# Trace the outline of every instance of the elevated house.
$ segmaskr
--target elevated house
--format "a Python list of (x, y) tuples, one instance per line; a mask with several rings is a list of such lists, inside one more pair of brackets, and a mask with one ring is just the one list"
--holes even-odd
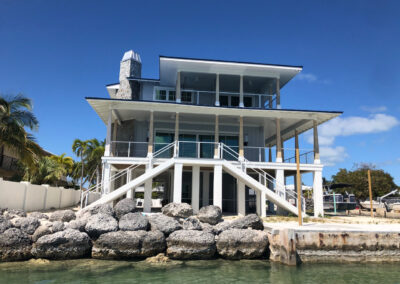
[(302, 70), (302, 66), (293, 66), (159, 56), (159, 79), (141, 78), (141, 58), (136, 52), (128, 51), (124, 55), (120, 64), (119, 83), (106, 85), (110, 98), (86, 97), (88, 102), (107, 126), (106, 147), (103, 159), (103, 180), (101, 186), (102, 197), (90, 206), (101, 203), (111, 202), (123, 197), (134, 198), (136, 188), (144, 186), (143, 212), (152, 212), (152, 189), (155, 184), (164, 186), (163, 202), (186, 202), (191, 204), (195, 211), (205, 205), (213, 204), (221, 207), (223, 212), (244, 215), (254, 210), (261, 216), (277, 207), (278, 212), (298, 213), (296, 192), (285, 188), (285, 178), (296, 174), (296, 166), (293, 149), (283, 149), (284, 142), (310, 129), (314, 131), (314, 150), (300, 152), (301, 156), (300, 173), (313, 173), (314, 215), (323, 215), (322, 165), (320, 161), (317, 129), (319, 125), (341, 114), (341, 112), (285, 109), (281, 102), (281, 89)]

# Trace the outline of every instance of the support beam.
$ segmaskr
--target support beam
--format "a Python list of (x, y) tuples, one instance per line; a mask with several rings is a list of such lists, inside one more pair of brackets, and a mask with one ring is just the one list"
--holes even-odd
[(219, 95), (220, 84), (219, 79), (219, 74), (216, 74), (216, 93), (215, 102), (215, 106), (220, 106)]
[[(126, 176), (126, 183), (129, 183), (132, 179), (132, 170), (128, 170)], [(131, 190), (129, 190), (126, 195), (126, 198), (129, 199), (133, 199), (133, 189)]]
[(268, 147), (268, 154), (269, 154), (268, 158), (268, 162), (272, 162), (272, 148), (270, 144)]
[(111, 140), (112, 122), (112, 111), (110, 108), (108, 115), (107, 131), (106, 138), (105, 152), (104, 156), (110, 156), (111, 154)]
[(210, 181), (210, 172), (206, 171), (204, 171), (203, 174), (202, 195), (202, 206), (206, 206), (209, 205), (209, 199)]
[(213, 205), (217, 206), (221, 208), (221, 210), (223, 210), (222, 205), (222, 165), (215, 165), (214, 168), (214, 172), (213, 191)]
[(149, 134), (148, 145), (148, 150), (147, 157), (151, 158), (153, 154), (154, 135), (154, 112), (152, 111), (150, 111), (149, 126), (149, 131), (148, 136)]
[(296, 169), (296, 183), (295, 183), (297, 191), (297, 197), (298, 217), (298, 222), (301, 227), (302, 224), (302, 205), (301, 201), (302, 193), (301, 176), (300, 171), (300, 165), (299, 146), (298, 132), (296, 129), (295, 134), (295, 141)]
[(323, 202), (323, 194), (322, 175), (322, 171), (314, 171), (313, 176), (313, 189), (314, 209), (314, 217), (323, 217), (324, 215)]
[(243, 128), (243, 116), (240, 116), (239, 121), (239, 160), (244, 160), (244, 145)]
[(281, 135), (280, 120), (278, 117), (276, 120), (276, 162), (283, 162), (282, 155), (282, 148)]
[(269, 91), (268, 102), (270, 110), (271, 109), (273, 108), (273, 99), (272, 94), (273, 96), (272, 86), (270, 86)]
[(246, 202), (245, 198), (246, 194), (245, 191), (245, 184), (242, 182), (238, 180), (237, 181), (237, 211), (238, 215), (245, 216), (246, 214), (246, 206), (245, 202)]
[(277, 109), (281, 109), (280, 94), (280, 78), (276, 78), (276, 101)]
[(117, 110), (115, 109), (113, 109), (112, 112), (115, 117), (118, 124), (120, 126), (122, 122), (122, 120)]
[(243, 108), (244, 106), (244, 92), (243, 79), (243, 75), (240, 75), (240, 98), (239, 107)]
[(111, 183), (110, 184), (111, 170), (111, 165), (107, 162), (103, 164), (104, 169), (103, 171), (103, 175), (104, 175), (102, 180), (104, 181), (104, 186), (102, 191), (102, 195), (104, 195), (110, 193)]
[[(149, 180), (145, 181), (144, 188), (144, 201), (143, 212), (148, 213), (152, 212), (151, 211), (152, 205), (152, 188), (153, 190), (152, 183), (153, 179), (147, 179)], [(150, 163), (149, 162), (146, 166), (146, 171), (150, 170), (152, 168), (152, 164)]]
[(179, 114), (177, 111), (175, 118), (175, 126), (174, 139), (175, 141), (179, 141)]
[(197, 213), (199, 210), (200, 189), (200, 166), (193, 166), (192, 169), (192, 201), (191, 203), (194, 213)]
[[(215, 117), (215, 131), (214, 138), (215, 136), (214, 153), (214, 159), (218, 159), (220, 154), (219, 151), (219, 117), (217, 114)], [(221, 155), (223, 154), (222, 152)]]
[[(302, 127), (305, 123), (309, 123), (311, 121), (305, 119), (300, 121), (296, 123), (295, 123), (281, 131), (281, 137), (283, 137), (289, 133), (294, 131), (296, 129)], [(265, 140), (266, 145), (267, 144), (272, 144), (276, 142), (276, 135), (274, 135)]]
[(176, 87), (176, 101), (177, 103), (181, 103), (181, 72), (179, 71), (177, 72)]
[(316, 120), (314, 120), (313, 123), (313, 127), (314, 145), (314, 163), (316, 164), (320, 164), (320, 157), (319, 148), (318, 131), (318, 125)]
[[(262, 217), (266, 217), (266, 199), (265, 194), (259, 191), (256, 191), (256, 210), (258, 215)], [(266, 178), (265, 174), (263, 175), (259, 174), (259, 182), (267, 187), (268, 187), (267, 183), (266, 182)]]
[[(274, 186), (280, 186), (284, 187), (285, 185), (284, 169), (277, 169), (275, 172), (276, 185)], [(276, 187), (275, 189), (275, 193), (276, 193), (281, 197), (286, 200), (286, 192), (279, 192), (279, 191)], [(285, 210), (279, 207), (277, 209), (277, 215), (286, 215), (287, 213)]]
[(182, 201), (182, 176), (183, 164), (181, 163), (175, 163), (174, 170), (174, 183), (173, 202), (176, 203), (181, 203)]

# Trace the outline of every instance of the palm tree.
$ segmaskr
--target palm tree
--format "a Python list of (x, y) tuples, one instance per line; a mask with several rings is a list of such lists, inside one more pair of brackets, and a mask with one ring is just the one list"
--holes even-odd
[(72, 148), (73, 152), (78, 156), (80, 156), (81, 160), (81, 175), (80, 188), (82, 191), (83, 186), (84, 168), (84, 156), (86, 153), (88, 146), (88, 141), (83, 141), (79, 139), (75, 139), (73, 143)]
[(99, 139), (94, 138), (87, 141), (88, 143), (87, 155), (88, 163), (88, 172), (96, 172), (96, 185), (100, 184), (101, 167), (102, 163), (101, 159), (104, 154), (105, 148), (105, 140), (101, 141), (97, 140)]
[(25, 167), (25, 173), (23, 179), (28, 181), (34, 184), (48, 184), (57, 186), (59, 181), (66, 176), (67, 172), (63, 165), (60, 164), (55, 160), (50, 157), (42, 157), (36, 162), (34, 167)]
[(66, 174), (70, 174), (72, 171), (74, 163), (74, 160), (70, 157), (65, 155), (67, 154), (64, 153), (58, 156), (56, 155), (54, 155), (49, 158), (51, 159), (60, 165), (66, 170)]
[(21, 94), (19, 94), (13, 97), (6, 97), (0, 94), (0, 144), (1, 152), (4, 151), (4, 147), (7, 147), (15, 152), (19, 157), (22, 163), (27, 166), (33, 166), (34, 163), (43, 152), (42, 148), (34, 142), (34, 137), (25, 130), (27, 128), (32, 131), (37, 131), (39, 123), (37, 119), (31, 111), (32, 109), (32, 101)]

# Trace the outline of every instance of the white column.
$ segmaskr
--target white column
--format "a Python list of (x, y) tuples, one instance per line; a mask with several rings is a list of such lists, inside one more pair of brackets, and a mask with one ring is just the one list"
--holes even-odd
[(243, 128), (243, 116), (240, 116), (239, 121), (239, 160), (243, 161), (244, 159), (244, 145)]
[(222, 206), (222, 165), (215, 165), (214, 168), (214, 173), (213, 192), (213, 205), (217, 206), (221, 208), (221, 210), (223, 209)]
[[(276, 185), (275, 192), (281, 197), (286, 200), (286, 198), (285, 193), (286, 195), (285, 187), (285, 183), (284, 170), (282, 169), (278, 169), (275, 171)], [(281, 208), (279, 206), (277, 209), (277, 214), (280, 215), (286, 215), (287, 212)]]
[(174, 139), (175, 141), (179, 141), (179, 114), (177, 111), (175, 118), (175, 126)]
[(314, 209), (314, 217), (323, 217), (324, 215), (323, 202), (323, 192), (322, 175), (322, 171), (314, 171), (313, 176), (313, 189)]
[(199, 211), (199, 207), (200, 181), (200, 166), (193, 166), (192, 169), (192, 206), (194, 213), (197, 213)]
[(245, 184), (239, 180), (237, 180), (237, 211), (238, 215), (244, 216), (246, 215), (245, 196)]
[(239, 107), (243, 108), (244, 106), (244, 101), (243, 99), (244, 95), (243, 80), (243, 75), (240, 75), (240, 98)]
[(203, 174), (203, 188), (202, 197), (203, 201), (202, 206), (206, 206), (209, 205), (209, 189), (210, 185), (209, 180), (210, 174), (208, 171), (204, 171)]
[(220, 106), (219, 95), (219, 74), (216, 74), (216, 93), (215, 102), (215, 106)]
[(152, 111), (150, 111), (149, 126), (149, 135), (148, 146), (148, 150), (147, 157), (151, 158), (153, 156), (153, 152), (154, 136), (154, 112)]
[(183, 164), (181, 163), (175, 163), (174, 170), (174, 183), (173, 202), (176, 203), (181, 203), (182, 201), (182, 176)]
[(102, 195), (104, 195), (110, 193), (110, 189), (111, 185), (110, 181), (111, 173), (111, 165), (107, 162), (105, 163), (104, 164), (104, 174), (103, 179), (104, 183), (103, 187), (104, 186), (102, 193)]
[(106, 156), (110, 156), (111, 152), (111, 139), (112, 121), (112, 111), (110, 108), (108, 116), (107, 130), (106, 139), (105, 151), (104, 155)]
[(176, 87), (176, 101), (177, 103), (181, 103), (181, 72), (179, 71), (177, 72)]
[[(266, 201), (265, 194), (259, 191), (256, 191), (256, 201), (257, 213), (259, 216), (264, 217), (266, 216)], [(259, 175), (259, 182), (265, 186), (267, 186), (266, 184), (265, 177), (260, 174)]]
[[(132, 179), (132, 174), (131, 170), (128, 170), (126, 176), (126, 183), (128, 184)], [(134, 189), (130, 190), (126, 193), (126, 198), (131, 199), (133, 199), (133, 190)]]
[(281, 163), (283, 161), (282, 156), (282, 150), (281, 133), (280, 120), (278, 117), (276, 120), (276, 161), (277, 163)]
[[(219, 142), (219, 117), (217, 114), (215, 117), (215, 131), (214, 138), (215, 136), (214, 153), (214, 159), (218, 159), (220, 158), (219, 155), (220, 155), (219, 150), (219, 146), (218, 148)], [(221, 153), (221, 156), (223, 156), (223, 153)]]
[[(152, 205), (152, 188), (153, 190), (152, 183), (152, 178), (147, 180), (146, 179), (144, 186), (144, 201), (143, 212), (148, 213), (152, 212), (151, 211)], [(150, 163), (149, 162), (146, 166), (146, 171), (150, 170), (152, 168), (152, 164)]]

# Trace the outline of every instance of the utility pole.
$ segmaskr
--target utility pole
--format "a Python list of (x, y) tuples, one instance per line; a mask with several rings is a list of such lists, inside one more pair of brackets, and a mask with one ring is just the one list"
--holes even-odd
[(368, 175), (369, 191), (370, 205), (370, 209), (371, 217), (374, 217), (373, 210), (373, 206), (372, 193), (371, 176), (371, 172), (372, 171), (368, 170)]

